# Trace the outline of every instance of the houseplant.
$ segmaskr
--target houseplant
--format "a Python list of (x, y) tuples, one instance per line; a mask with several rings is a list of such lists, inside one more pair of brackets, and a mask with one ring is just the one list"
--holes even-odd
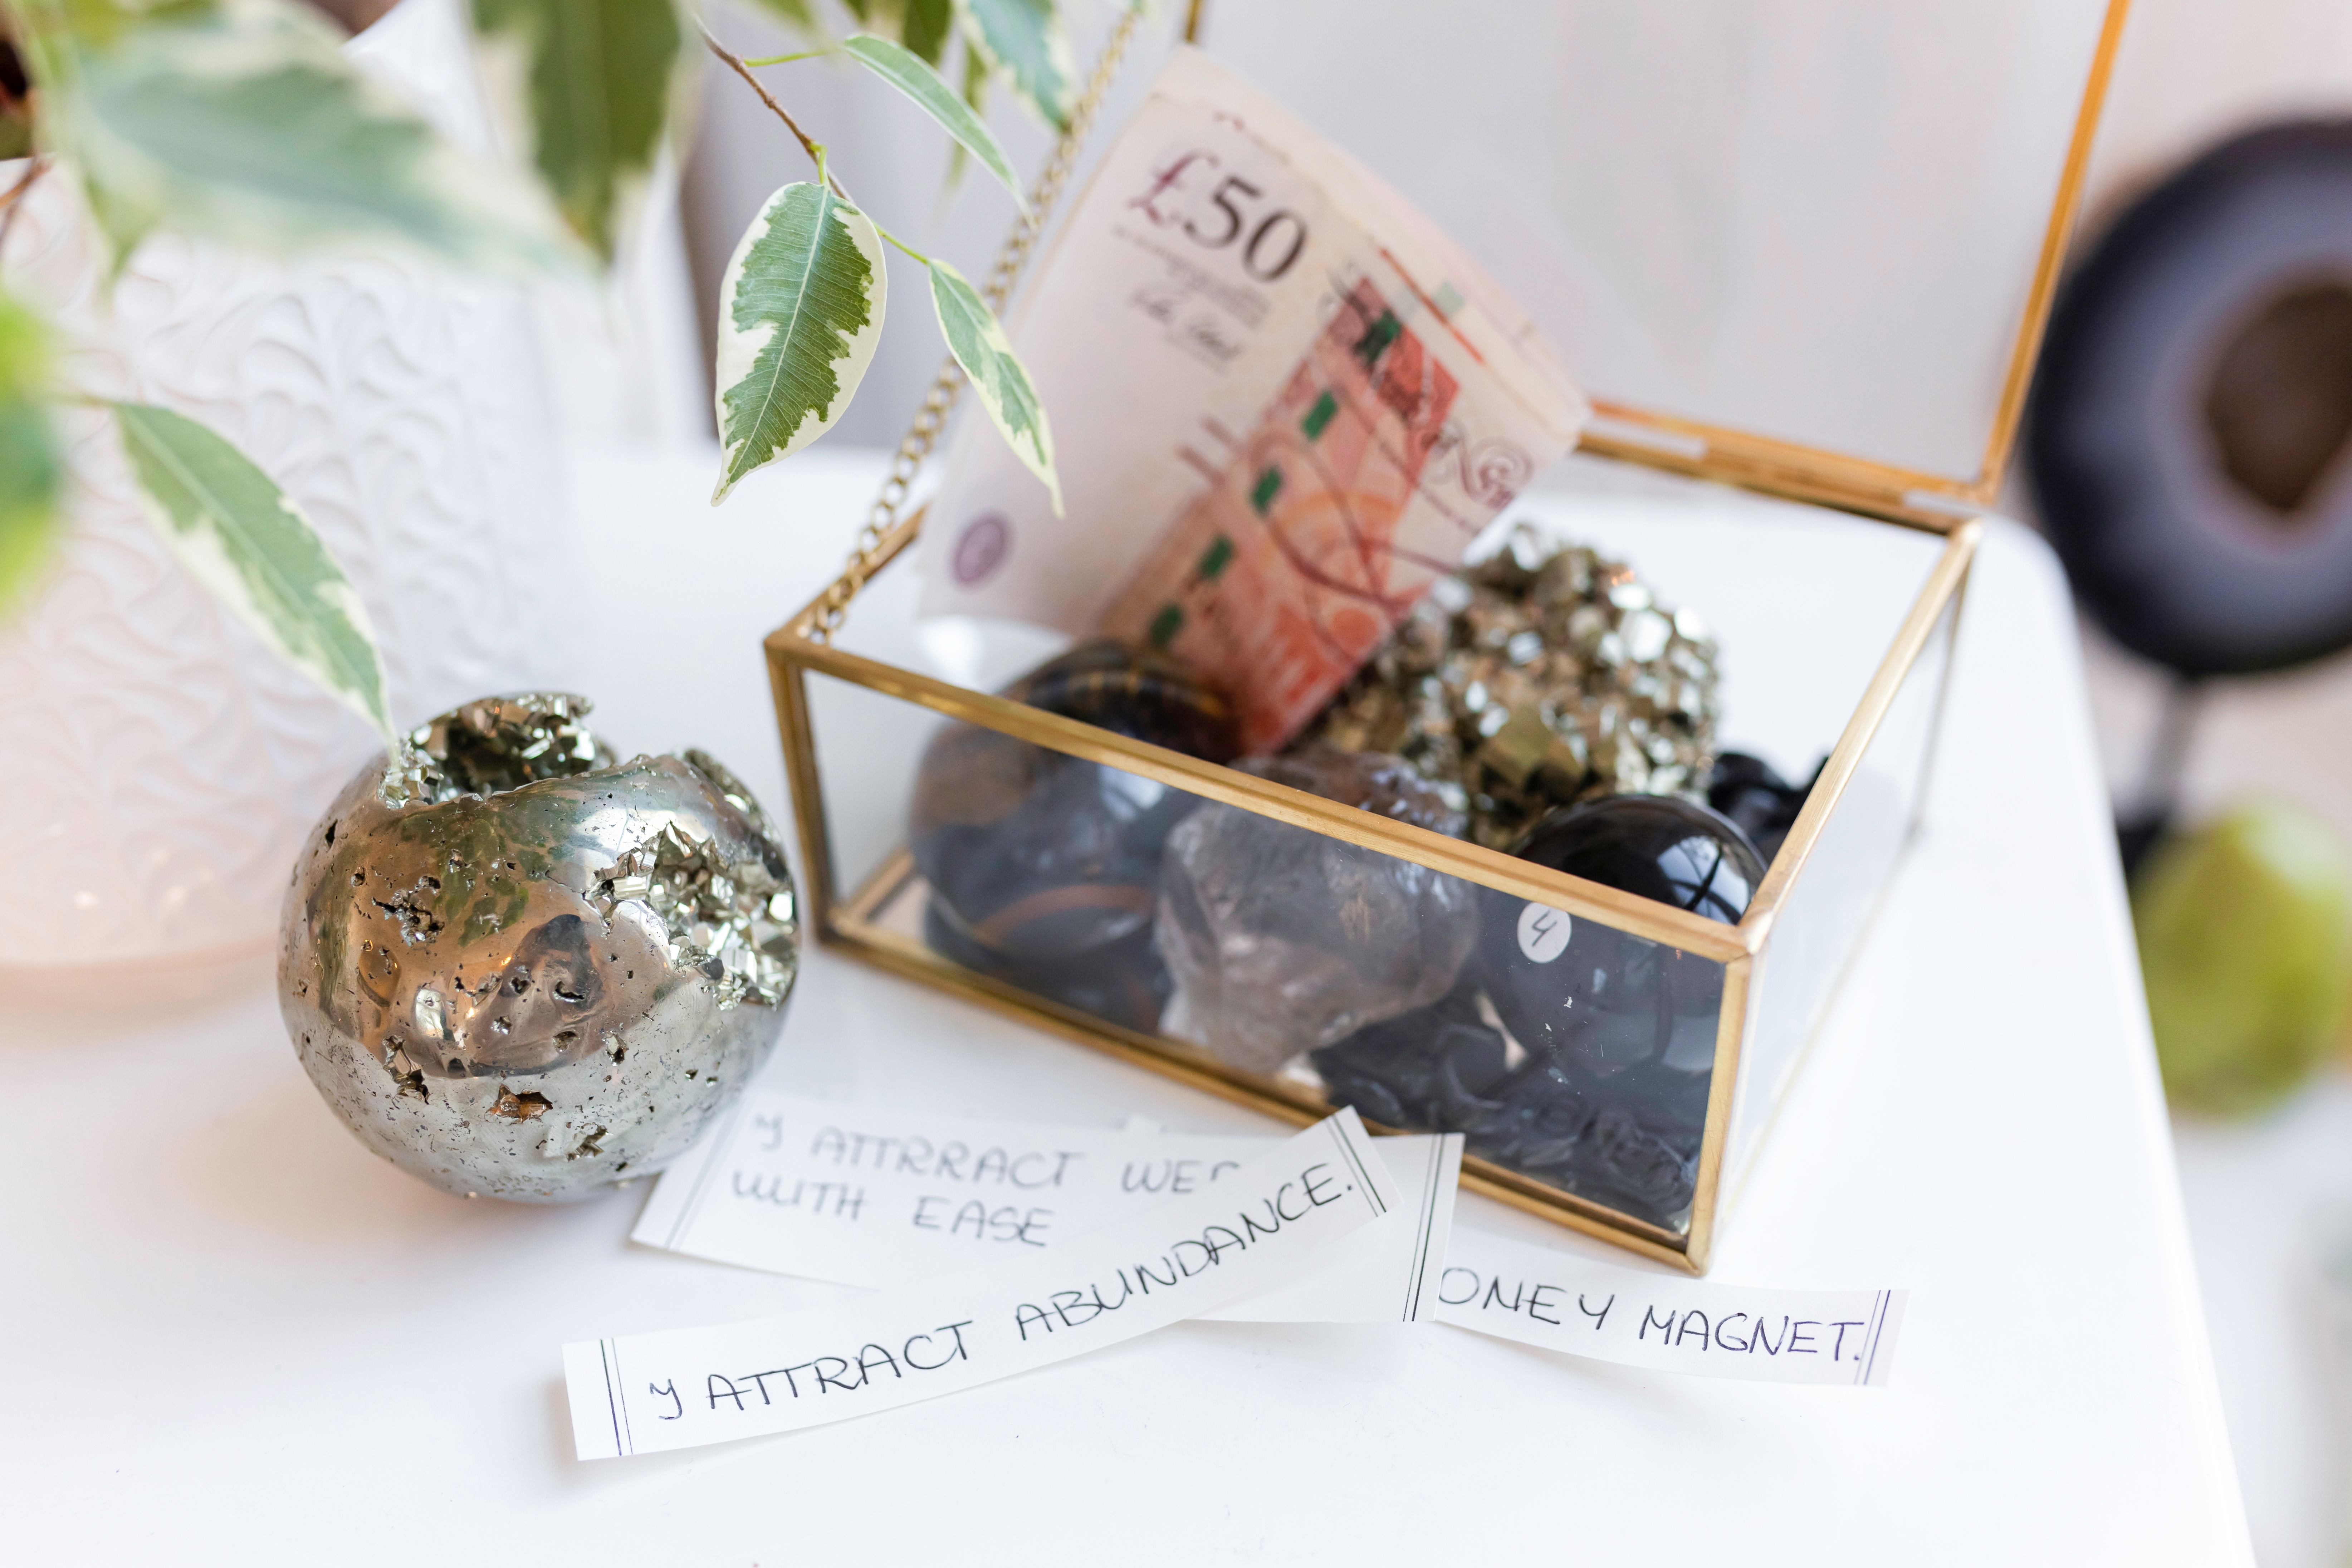
[[(283, 0), (0, 0), (11, 51), (0, 60), (0, 154), (29, 154), (0, 185), (0, 257), (13, 227), (25, 249), (38, 205), (65, 209), (89, 240), (95, 296), (191, 237), (264, 257), (394, 255), (506, 279), (610, 262), (657, 154), (686, 133), (698, 19), (674, 0), (475, 0), (466, 13), (494, 100), (529, 155), (530, 181), (461, 147), (352, 66), (316, 16)], [(396, 744), (386, 658), (351, 581), (272, 468), (238, 450), (180, 396), (177, 410), (137, 395), (141, 378), (89, 377), (73, 322), (0, 287), (0, 615), (18, 614), (47, 583), (68, 476), (110, 461), (178, 559), (270, 647)], [(781, 190), (754, 223), (732, 275), (721, 351), (743, 361), (723, 395), (741, 408), (722, 486), (821, 435), (853, 396), (883, 314), (880, 234), (832, 178)], [(1067, 93), (1066, 51), (1050, 5), (971, 0), (877, 15), (899, 37), (862, 35), (811, 49), (855, 60), (929, 110), (972, 156), (1010, 184), (1004, 156), (966, 104), (997, 74), (1050, 120)], [(932, 265), (933, 290), (961, 362), (977, 367), (983, 401), (1045, 467), (1044, 423), (986, 306), (943, 264)], [(81, 771), (155, 776), (154, 762), (75, 758)], [(959, 95), (926, 62), (950, 58), (956, 37), (968, 60)], [(403, 690), (421, 712), (471, 692)], [(773, 7), (814, 35), (819, 24), (803, 5)], [(88, 619), (80, 602), (48, 615)]]

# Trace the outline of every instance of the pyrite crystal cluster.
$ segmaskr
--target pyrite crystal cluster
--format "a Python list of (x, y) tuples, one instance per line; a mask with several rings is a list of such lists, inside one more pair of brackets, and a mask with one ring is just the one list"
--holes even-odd
[(1582, 546), (1556, 547), (1521, 522), (1492, 557), (1439, 583), (1316, 722), (1308, 736), (1345, 750), (1393, 753), (1409, 763), (1469, 820), (1468, 837), (1489, 848), (1508, 849), (1549, 810), (1584, 800), (1624, 793), (1702, 797), (1715, 754), (1717, 712), (1716, 646), (1694, 612), (1663, 607), (1629, 568)]
[(318, 826), (296, 866), (283, 914), (278, 975), (283, 1016), (311, 1081), (364, 1143), (411, 1173), (452, 1192), (528, 1201), (565, 1201), (664, 1167), (751, 1079), (773, 1045), (797, 969), (798, 923), (788, 867), (757, 801), (724, 767), (697, 750), (617, 762), (583, 723), (591, 704), (562, 693), (486, 698), (436, 718), (352, 779)]

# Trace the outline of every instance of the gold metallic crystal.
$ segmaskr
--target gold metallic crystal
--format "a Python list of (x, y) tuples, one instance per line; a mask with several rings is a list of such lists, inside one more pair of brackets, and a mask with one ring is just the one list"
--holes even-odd
[(1307, 737), (1347, 749), (1402, 756), (1469, 819), (1470, 837), (1490, 848), (1509, 848), (1545, 811), (1584, 799), (1626, 792), (1700, 798), (1714, 755), (1717, 705), (1715, 645), (1694, 613), (1660, 606), (1629, 567), (1581, 546), (1555, 547), (1521, 523), (1491, 558), (1440, 582), (1310, 729)]

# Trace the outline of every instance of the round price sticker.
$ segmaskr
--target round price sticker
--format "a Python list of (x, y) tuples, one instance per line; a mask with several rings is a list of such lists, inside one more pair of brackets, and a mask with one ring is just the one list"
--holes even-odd
[(1572, 921), (1566, 912), (1531, 901), (1524, 906), (1517, 920), (1517, 934), (1519, 950), (1528, 961), (1538, 963), (1548, 963), (1558, 958), (1569, 943)]

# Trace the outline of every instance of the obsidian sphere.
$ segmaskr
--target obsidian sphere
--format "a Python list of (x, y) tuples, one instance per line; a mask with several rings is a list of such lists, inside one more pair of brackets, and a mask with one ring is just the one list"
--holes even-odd
[(1764, 873), (1763, 861), (1741, 827), (1717, 811), (1675, 797), (1628, 795), (1607, 797), (1554, 812), (1543, 818), (1512, 851), (1520, 858), (1727, 923), (1738, 923)]
[[(919, 767), (909, 824), (909, 852), (932, 889), (925, 923), (931, 946), (957, 961), (1135, 1027), (1150, 1028), (1169, 984), (1150, 942), (1150, 926), (1163, 847), (1171, 831), (1200, 804), (1197, 798), (1131, 773), (1080, 760), (978, 726), (950, 722), (935, 733)], [(1165, 658), (1097, 641), (1078, 647), (1012, 684), (1004, 696), (1127, 736), (1222, 763), (1239, 751), (1234, 717), (1223, 699)]]
[[(1530, 1051), (1556, 1053), (1586, 1072), (1607, 1077), (1643, 1068), (1670, 1072), (1675, 1085), (1695, 1073), (1703, 1078), (1712, 1062), (1723, 973), (1719, 963), (1587, 920), (1487, 890), (1475, 969), (1503, 1025)], [(1672, 797), (1620, 795), (1566, 808), (1541, 820), (1516, 851), (1525, 859), (1726, 923), (1737, 923), (1764, 873), (1760, 858), (1737, 825), (1708, 808)]]
[[(1811, 783), (1792, 784), (1761, 759), (1736, 751), (1718, 753), (1707, 782), (1707, 805), (1745, 831), (1762, 861), (1769, 868), (1809, 797)], [(1827, 758), (1814, 772), (1813, 781), (1817, 781)]]

